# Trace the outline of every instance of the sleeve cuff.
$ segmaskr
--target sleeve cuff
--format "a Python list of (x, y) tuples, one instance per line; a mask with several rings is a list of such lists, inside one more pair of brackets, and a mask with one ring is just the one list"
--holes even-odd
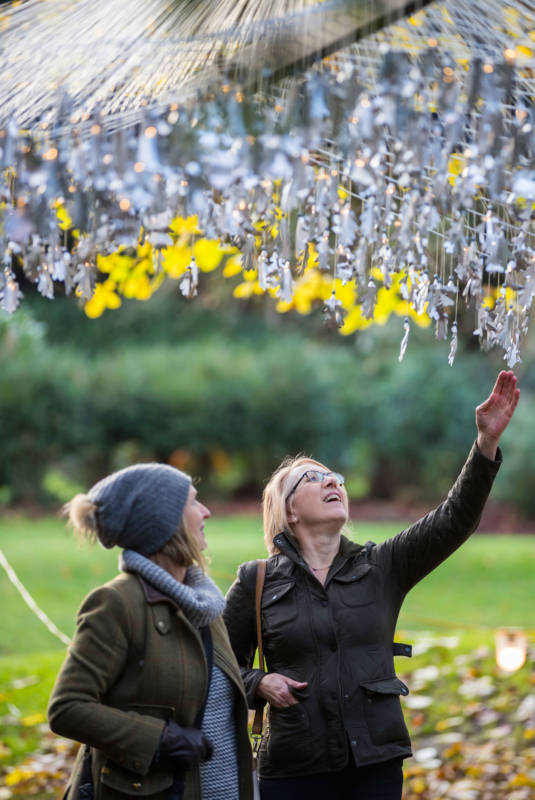
[(254, 669), (249, 671), (247, 682), (247, 697), (249, 708), (256, 709), (260, 703), (265, 704), (265, 701), (257, 696), (256, 691), (260, 682), (267, 672), (258, 669)]
[(503, 460), (503, 455), (501, 450), (499, 446), (497, 448), (496, 455), (494, 460), (490, 459), (482, 453), (478, 445), (476, 440), (473, 445), (472, 452), (477, 455), (478, 458), (489, 464), (494, 464), (498, 466), (502, 464)]

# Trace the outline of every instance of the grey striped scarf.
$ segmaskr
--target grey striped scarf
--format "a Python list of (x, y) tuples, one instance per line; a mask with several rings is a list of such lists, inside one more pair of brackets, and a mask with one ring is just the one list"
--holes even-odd
[(120, 557), (119, 566), (122, 571), (139, 573), (150, 583), (177, 603), (193, 625), (200, 627), (208, 625), (223, 613), (225, 602), (224, 597), (213, 581), (198, 567), (194, 565), (187, 568), (185, 578), (183, 583), (174, 579), (172, 575), (149, 559), (132, 550), (124, 549)]

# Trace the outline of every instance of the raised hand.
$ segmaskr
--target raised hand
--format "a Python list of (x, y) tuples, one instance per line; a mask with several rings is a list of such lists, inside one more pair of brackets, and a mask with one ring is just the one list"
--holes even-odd
[(513, 415), (520, 395), (520, 390), (516, 387), (517, 379), (512, 371), (500, 371), (494, 387), (488, 399), (476, 408), (476, 422), (478, 430), (478, 436), (477, 440), (478, 446), (482, 453), (489, 458), (494, 459), (500, 438)]

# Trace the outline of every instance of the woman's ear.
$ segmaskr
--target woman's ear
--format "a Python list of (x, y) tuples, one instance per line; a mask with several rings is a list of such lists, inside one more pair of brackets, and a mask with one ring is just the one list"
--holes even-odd
[(297, 516), (289, 506), (287, 509), (287, 521), (290, 523), (294, 523), (298, 522), (298, 518)]

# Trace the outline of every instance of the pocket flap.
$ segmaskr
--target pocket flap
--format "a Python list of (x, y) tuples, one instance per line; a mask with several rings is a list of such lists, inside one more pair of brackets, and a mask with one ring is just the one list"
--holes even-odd
[(405, 696), (409, 694), (409, 689), (397, 676), (380, 679), (378, 680), (362, 682), (361, 687), (367, 691), (388, 695), (401, 695)]
[(171, 706), (161, 705), (133, 704), (128, 704), (125, 710), (135, 712), (139, 714), (154, 717), (158, 719), (167, 721), (176, 719), (175, 714), (175, 708)]
[(266, 590), (264, 592), (262, 598), (262, 610), (272, 605), (277, 602), (295, 586), (295, 580), (287, 583), (271, 586)]
[(122, 793), (128, 797), (133, 795), (146, 796), (151, 796), (163, 792), (171, 787), (174, 776), (172, 768), (163, 770), (153, 770), (149, 775), (141, 776), (127, 770), (122, 769), (108, 761), (102, 768), (100, 774), (101, 783), (110, 788)]
[(365, 576), (371, 571), (371, 566), (368, 564), (362, 564), (342, 575), (338, 574), (333, 577), (333, 580), (338, 582), (345, 583), (353, 583), (360, 580)]

